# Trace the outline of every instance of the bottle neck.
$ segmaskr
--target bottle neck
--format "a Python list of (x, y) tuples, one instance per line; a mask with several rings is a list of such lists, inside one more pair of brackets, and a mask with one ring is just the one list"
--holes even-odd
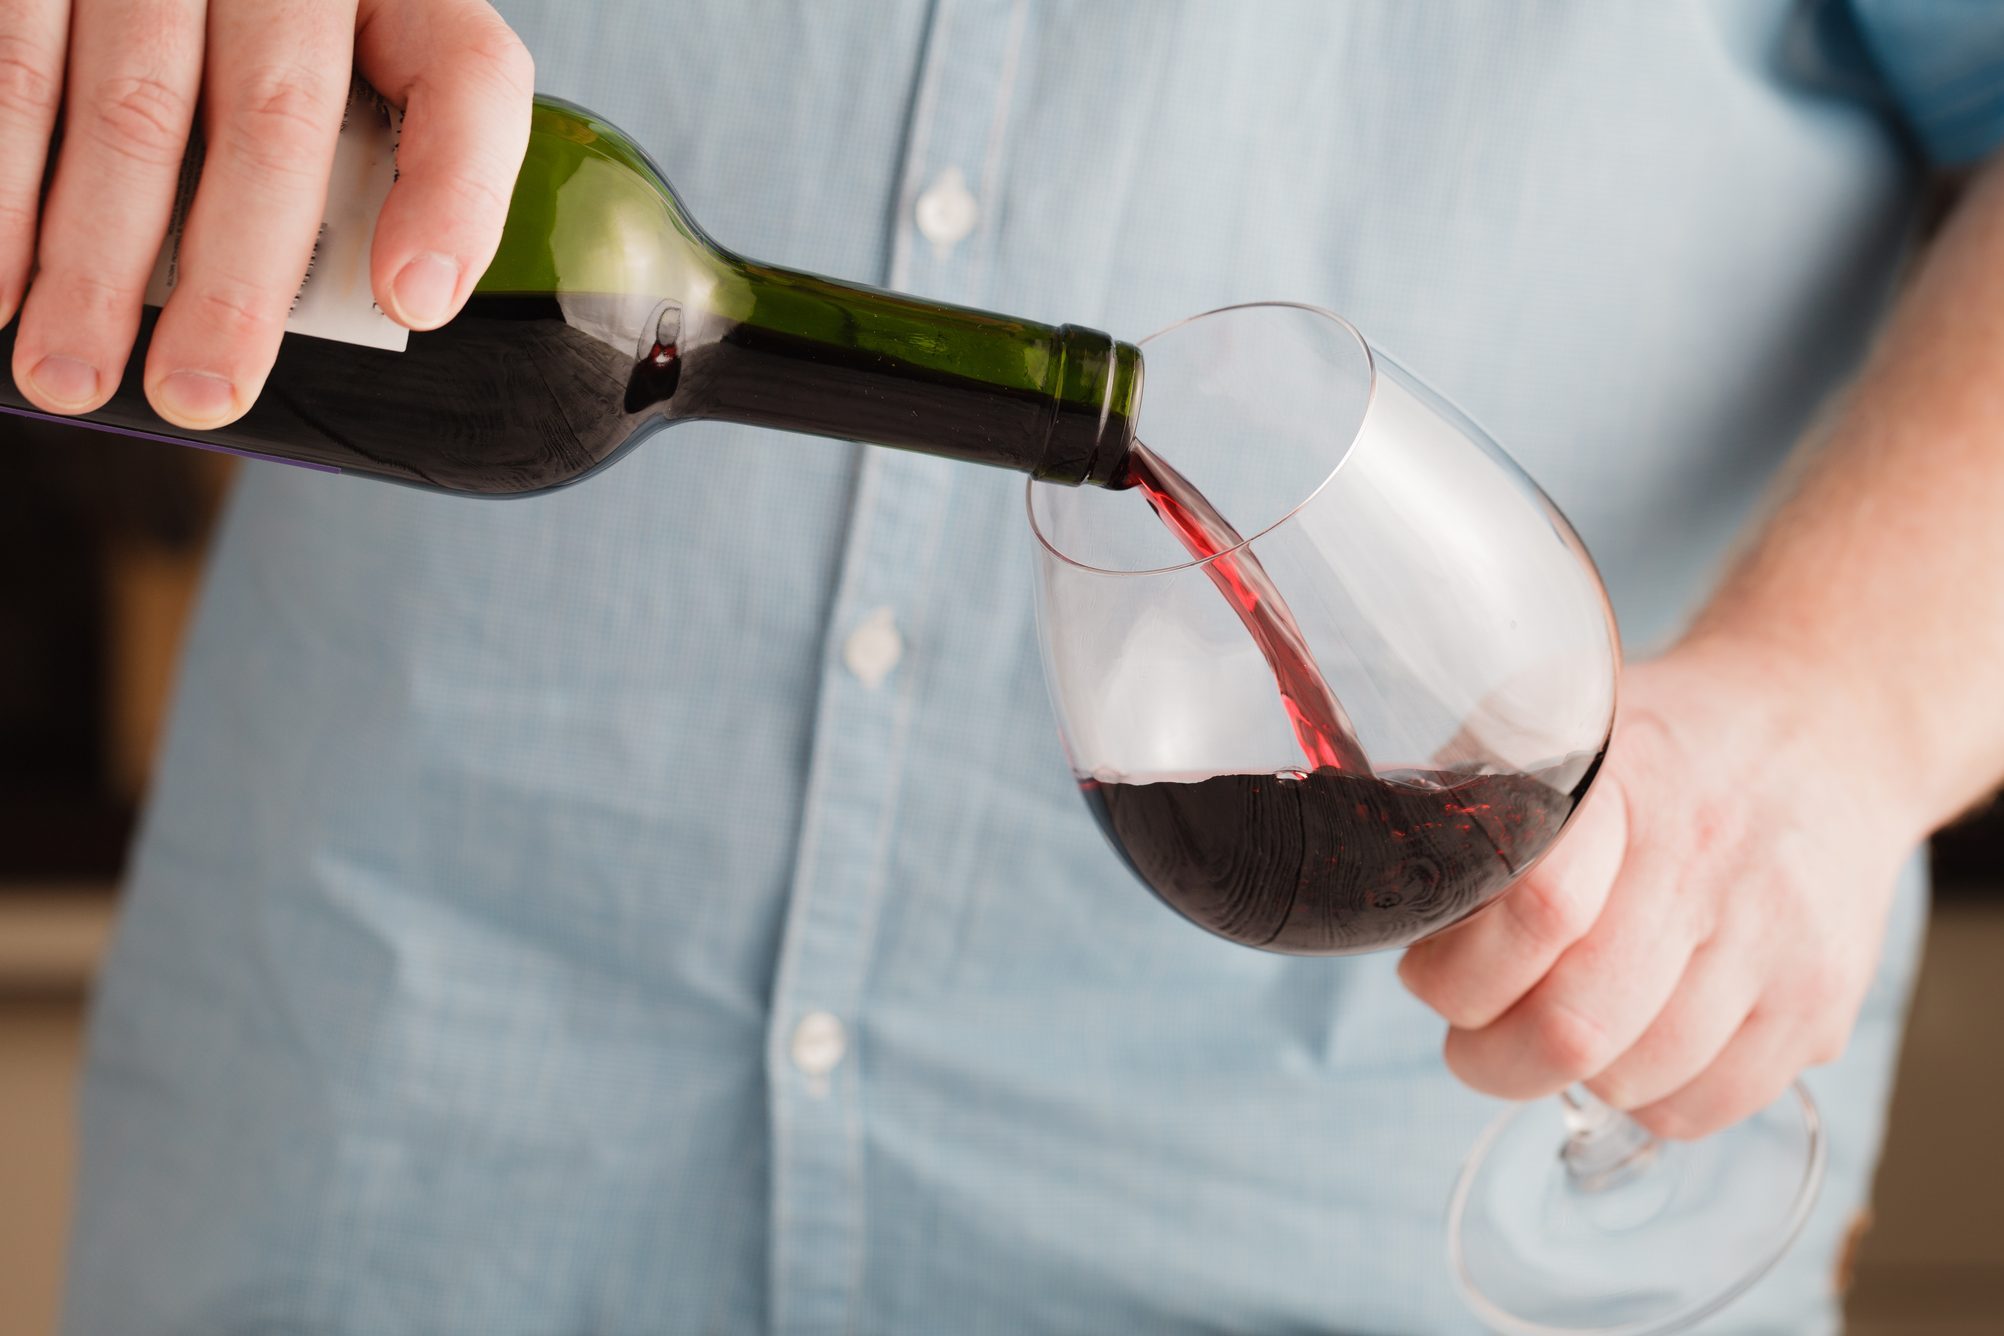
[(1143, 374), (1139, 349), (1092, 329), (1032, 323), (732, 258), (698, 314), (683, 313), (675, 391), (663, 404), (671, 417), (715, 419), (904, 448), (1006, 468), (1058, 482), (1124, 486)]

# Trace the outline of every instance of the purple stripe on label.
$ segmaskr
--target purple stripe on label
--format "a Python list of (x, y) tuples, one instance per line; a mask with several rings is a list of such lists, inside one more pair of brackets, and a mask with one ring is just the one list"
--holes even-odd
[(193, 439), (117, 426), (86, 419), (57, 415), (0, 404), (0, 412), (48, 422), (119, 434), (125, 436), (286, 465), (339, 476), (342, 471), (340, 467), (251, 451)]

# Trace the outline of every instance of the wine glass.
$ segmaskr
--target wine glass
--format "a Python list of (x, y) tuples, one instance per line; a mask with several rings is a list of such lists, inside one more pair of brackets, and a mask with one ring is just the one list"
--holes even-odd
[[(1332, 313), (1302, 304), (1264, 303), (1223, 308), (1175, 324), (1143, 342), (1147, 378), (1128, 490), (1030, 483), (1040, 639), (1049, 690), (1080, 791), (1115, 849), (1161, 901), (1202, 928), (1250, 947), (1295, 954), (1338, 955), (1403, 947), (1464, 920), (1495, 901), (1554, 844), (1594, 781), (1614, 718), (1620, 647), (1605, 592), (1586, 550), (1556, 507), (1480, 428)], [(1493, 1328), (1524, 1333), (1664, 1333), (1687, 1327), (1743, 1291), (1779, 1258), (1806, 1218), (1822, 1174), (1824, 1147), (1814, 1106), (1801, 1086), (1739, 1127), (1693, 1144), (1660, 1142), (1582, 1089), (1506, 1112), (1481, 1138), (1450, 1200), (1450, 1260), (1467, 1302)]]

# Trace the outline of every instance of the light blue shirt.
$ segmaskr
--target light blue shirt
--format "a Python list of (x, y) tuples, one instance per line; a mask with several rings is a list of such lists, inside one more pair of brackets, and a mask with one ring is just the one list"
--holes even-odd
[[(810, 1333), (1471, 1332), (1444, 1263), (1443, 1208), (1459, 1163), (1498, 1106), (1457, 1085), (1439, 1059), (1443, 1025), (1397, 985), (1394, 958), (1284, 959), (1213, 940), (1159, 907), (1104, 846), (1068, 775), (1039, 677), (1020, 478), (916, 456), (700, 424), (660, 435), (603, 478), (541, 500), (487, 504), (252, 464), (231, 510), (183, 672), (170, 740), (93, 1028), (68, 1323), (72, 1334)], [(1858, 0), (1853, 12), (1765, 0), (1673, 4), (706, 0), (505, 5), (537, 56), (543, 89), (590, 105), (636, 133), (717, 237), (758, 258), (1135, 337), (1187, 313), (1250, 298), (1300, 299), (1338, 309), (1488, 425), (1572, 515), (1608, 576), (1632, 652), (1646, 652), (1685, 618), (1814, 406), (1860, 354), (1911, 234), (1925, 145), (1942, 161), (1973, 161), (2004, 131), (1998, 6)], [(1706, 1331), (1829, 1331), (1837, 1251), (1873, 1169), (1922, 904), (1915, 877), (1849, 1054), (1812, 1077), (1832, 1129), (1832, 1180), (1786, 1265)], [(975, 210), (965, 236), (916, 204), (958, 175)]]

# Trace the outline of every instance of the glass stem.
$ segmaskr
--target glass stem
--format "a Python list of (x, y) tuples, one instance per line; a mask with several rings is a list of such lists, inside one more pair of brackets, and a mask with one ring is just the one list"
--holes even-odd
[(1591, 1094), (1582, 1086), (1574, 1085), (1560, 1093), (1568, 1135), (1560, 1154), (1574, 1187), (1587, 1192), (1600, 1192), (1628, 1181), (1653, 1161), (1660, 1143), (1636, 1122)]

